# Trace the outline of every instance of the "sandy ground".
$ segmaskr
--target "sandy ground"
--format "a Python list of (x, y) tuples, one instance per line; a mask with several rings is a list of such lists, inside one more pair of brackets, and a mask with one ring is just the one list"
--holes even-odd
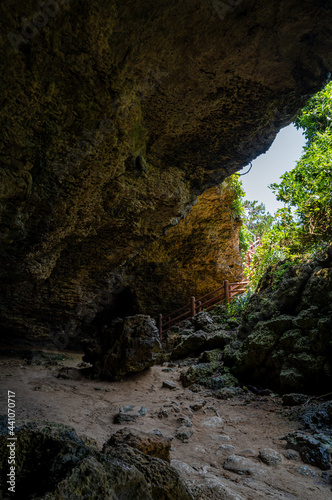
[[(16, 392), (16, 414), (17, 422), (25, 420), (57, 422), (73, 426), (79, 435), (85, 435), (95, 439), (100, 448), (111, 434), (125, 426), (147, 431), (158, 429), (166, 436), (172, 437), (172, 465), (177, 468), (184, 479), (200, 486), (201, 494), (197, 497), (202, 499), (251, 500), (276, 499), (323, 500), (332, 499), (332, 485), (328, 475), (317, 468), (304, 464), (299, 458), (290, 460), (283, 456), (286, 449), (286, 442), (280, 438), (289, 432), (298, 428), (298, 424), (287, 420), (282, 414), (281, 399), (276, 397), (240, 396), (230, 400), (217, 400), (205, 391), (195, 393), (183, 388), (179, 379), (180, 367), (157, 366), (123, 381), (114, 383), (87, 379), (80, 370), (81, 354), (66, 354), (67, 359), (61, 360), (60, 353), (54, 353), (50, 365), (45, 367), (45, 360), (40, 364), (40, 355), (35, 356), (31, 363), (17, 356), (0, 358), (1, 413), (6, 414), (7, 390)], [(125, 404), (148, 409), (146, 414), (133, 423), (113, 424), (114, 417)], [(253, 465), (252, 473), (242, 474), (228, 471), (223, 468), (226, 459), (233, 454), (247, 458)], [(184, 443), (175, 437), (179, 424), (178, 420), (181, 415), (189, 416), (194, 431), (188, 442)], [(259, 450), (270, 447), (282, 455), (282, 465), (268, 467), (258, 459)], [(165, 380), (176, 382), (177, 388), (173, 390), (162, 387)], [(159, 416), (162, 407), (164, 416)], [(58, 364), (54, 365), (54, 359), (58, 360)]]

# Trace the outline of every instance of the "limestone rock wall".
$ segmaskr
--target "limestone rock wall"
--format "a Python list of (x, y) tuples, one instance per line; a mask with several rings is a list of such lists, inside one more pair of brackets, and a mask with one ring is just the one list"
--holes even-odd
[(113, 292), (124, 286), (124, 272), (129, 262), (164, 232), (175, 218), (180, 218), (199, 194), (207, 188), (218, 185), (228, 176), (268, 148), (280, 128), (289, 123), (308, 97), (323, 86), (332, 67), (331, 2), (321, 0), (242, 0), (223, 13), (217, 8), (220, 3), (206, 0), (46, 0), (44, 4), (34, 0), (2, 0), (0, 7), (0, 92), (1, 98), (0, 125), (3, 137), (0, 147), (0, 322), (2, 335), (19, 337), (43, 343), (53, 335), (75, 334), (79, 325), (89, 323), (106, 307), (113, 309)]
[(223, 285), (224, 280), (234, 281), (241, 280), (243, 271), (239, 245), (239, 230), (242, 223), (231, 208), (236, 196), (227, 179), (220, 187), (208, 189), (197, 201), (186, 217), (149, 247), (128, 268), (128, 278), (132, 285), (139, 309), (156, 316), (160, 313), (170, 312), (189, 303), (191, 296), (200, 297)]
[(285, 261), (270, 269), (260, 283), (258, 291), (250, 301), (245, 311), (240, 334), (246, 338), (237, 358), (236, 374), (245, 380), (272, 386), (283, 392), (291, 392), (322, 393), (330, 391), (332, 379), (332, 246), (325, 257), (306, 264), (294, 266)]

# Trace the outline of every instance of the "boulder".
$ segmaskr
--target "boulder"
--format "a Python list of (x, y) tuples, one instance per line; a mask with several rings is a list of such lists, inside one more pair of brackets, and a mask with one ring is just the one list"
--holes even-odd
[(236, 386), (238, 383), (237, 379), (232, 375), (227, 367), (224, 367), (220, 361), (215, 361), (208, 363), (200, 363), (192, 365), (186, 372), (181, 372), (180, 378), (185, 388), (197, 383), (211, 389), (215, 390)]
[(303, 462), (316, 466), (323, 470), (329, 470), (331, 467), (331, 463), (330, 454), (327, 448), (323, 445), (316, 439), (311, 436), (298, 431), (291, 433), (286, 436), (287, 446), (289, 448), (299, 452)]
[[(16, 498), (37, 498), (41, 500), (56, 500), (60, 498), (76, 498), (94, 500), (107, 499), (116, 500), (120, 498), (128, 500), (174, 500), (193, 500), (192, 496), (178, 474), (166, 461), (144, 454), (136, 448), (138, 442), (142, 443), (145, 439), (131, 437), (127, 439), (134, 447), (122, 443), (120, 437), (114, 439), (114, 444), (105, 443), (102, 454), (92, 441), (78, 436), (72, 428), (58, 424), (48, 423), (39, 424), (31, 423), (16, 428), (17, 447), (20, 451), (20, 457), (17, 463), (16, 476)], [(7, 490), (7, 431), (4, 417), (0, 426), (0, 492)], [(144, 451), (148, 451), (143, 445)]]
[(130, 446), (138, 450), (144, 454), (170, 462), (170, 457), (171, 441), (170, 439), (159, 435), (153, 432), (152, 433), (148, 433), (135, 429), (130, 429), (126, 427), (113, 434), (104, 446), (105, 449), (110, 446), (117, 446), (123, 444)]
[(85, 355), (83, 360), (92, 364), (96, 375), (102, 378), (110, 380), (116, 380), (128, 374), (141, 371), (155, 364), (161, 351), (161, 345), (159, 337), (159, 333), (155, 322), (151, 317), (143, 315), (136, 315), (127, 317), (123, 319), (117, 319), (112, 322), (110, 328), (103, 329), (99, 333), (98, 339), (91, 340), (86, 340), (83, 344)]
[(298, 406), (304, 404), (308, 399), (308, 397), (303, 394), (291, 393), (289, 394), (284, 394), (282, 397), (282, 401), (283, 405), (288, 406)]
[[(243, 314), (240, 335), (245, 341), (232, 358), (235, 364), (234, 373), (247, 384), (253, 382), (263, 386), (269, 386), (282, 393), (320, 393), (329, 392), (332, 384), (332, 346), (331, 342), (332, 316), (331, 300), (332, 294), (332, 249), (326, 252), (326, 258), (299, 265), (295, 265), (287, 261), (280, 262), (269, 269), (259, 284), (256, 292), (250, 300)], [(228, 361), (226, 352), (223, 360)]]
[(192, 320), (193, 325), (196, 331), (202, 330), (207, 331), (214, 327), (214, 323), (212, 318), (208, 312), (203, 311), (203, 312), (198, 313)]
[(265, 472), (265, 468), (249, 459), (238, 455), (233, 454), (229, 456), (226, 460), (224, 464), (224, 469), (241, 475), (246, 475), (255, 476), (264, 472)]
[(282, 458), (280, 454), (275, 450), (268, 448), (263, 449), (259, 450), (259, 457), (261, 461), (267, 465), (272, 466), (276, 466), (282, 464)]
[(208, 350), (222, 349), (234, 339), (234, 334), (228, 331), (220, 329), (218, 329), (209, 333), (202, 330), (193, 333), (187, 336), (182, 337), (180, 341), (172, 351), (171, 359), (180, 359), (185, 357), (194, 356)]

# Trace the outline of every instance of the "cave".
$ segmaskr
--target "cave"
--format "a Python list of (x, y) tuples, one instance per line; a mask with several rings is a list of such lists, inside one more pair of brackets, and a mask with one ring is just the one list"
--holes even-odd
[[(167, 314), (185, 305), (192, 296), (204, 296), (225, 281), (242, 283), (244, 276), (239, 244), (240, 220), (234, 210), (235, 194), (230, 177), (268, 150), (280, 130), (291, 123), (310, 98), (330, 81), (332, 66), (332, 4), (327, 0), (224, 0), (105, 0), (17, 0), (14, 6), (5, 0), (1, 2), (1, 127), (2, 133), (0, 169), (0, 324), (3, 354), (22, 353), (28, 369), (36, 363), (53, 368), (64, 361), (57, 380), (67, 385), (83, 376), (78, 369), (68, 369), (66, 355), (78, 361), (84, 342), (85, 356), (80, 366), (88, 375), (96, 359), (99, 367), (90, 380), (106, 393), (108, 379), (116, 393), (123, 377), (142, 377), (143, 383), (158, 360), (158, 370), (172, 370), (173, 359), (160, 356), (162, 342), (156, 324), (160, 313)], [(299, 329), (310, 320), (301, 316), (307, 281), (329, 280), (330, 254), (318, 270), (313, 266), (297, 271), (303, 288), (292, 287), (291, 303), (284, 304), (280, 291), (280, 314), (287, 316), (276, 326), (268, 276), (259, 297), (252, 302), (260, 310), (248, 313), (242, 326), (233, 324), (216, 339), (206, 338), (204, 328), (210, 328), (204, 315), (186, 326), (188, 336), (199, 331), (201, 347), (190, 346), (189, 355), (204, 355), (200, 363), (220, 364), (218, 354), (204, 354), (222, 346), (235, 363), (237, 376), (260, 382), (262, 392), (266, 380), (274, 391), (285, 392), (306, 386), (306, 378), (295, 384), (296, 373), (282, 364), (283, 350), (276, 362), (264, 343), (270, 332), (278, 334), (280, 328)], [(94, 498), (90, 482), (84, 494), (77, 491), (82, 477), (96, 474), (100, 498), (123, 498), (119, 484), (107, 490), (106, 482), (117, 475), (118, 443), (109, 445), (111, 459), (96, 451), (93, 444), (81, 443), (71, 453), (70, 479), (61, 461), (61, 481), (48, 499), (75, 494), (74, 498)], [(125, 442), (121, 472), (129, 500), (135, 497), (135, 484), (142, 498), (195, 498), (169, 468), (158, 469), (158, 458), (144, 458)], [(330, 304), (322, 306), (315, 297), (311, 305), (319, 338), (319, 349), (330, 355), (328, 331)], [(324, 392), (332, 380), (332, 363), (319, 353), (317, 363), (325, 378), (315, 377), (309, 391)], [(16, 391), (52, 392), (52, 383), (21, 375)], [(227, 346), (233, 328), (240, 328), (245, 349), (237, 359)], [(215, 496), (201, 498), (235, 498), (226, 485), (214, 483)], [(177, 496), (172, 496), (161, 481), (150, 481), (153, 474), (170, 479)], [(178, 434), (185, 444), (191, 437), (185, 414)], [(20, 417), (42, 417), (31, 403), (28, 411), (21, 408)], [(130, 409), (121, 411), (138, 423), (144, 413)], [(257, 351), (244, 340), (257, 328)], [(307, 474), (303, 491), (292, 490), (293, 498), (299, 498), (311, 484)], [(264, 360), (273, 368), (268, 378), (261, 365)], [(33, 428), (40, 441), (46, 429)], [(176, 404), (161, 415), (176, 413)], [(110, 429), (99, 414), (99, 426)], [(83, 427), (71, 415), (70, 424)], [(175, 347), (170, 334), (167, 349)], [(23, 444), (29, 424), (20, 435)], [(329, 296), (329, 288), (321, 288), (323, 295)], [(227, 369), (222, 377), (235, 377)], [(276, 378), (283, 372), (283, 386)], [(288, 336), (284, 343), (295, 348)], [(51, 471), (57, 462), (45, 464)], [(38, 495), (48, 491), (44, 483)], [(134, 477), (128, 472), (133, 463)], [(147, 336), (139, 343), (142, 332)]]

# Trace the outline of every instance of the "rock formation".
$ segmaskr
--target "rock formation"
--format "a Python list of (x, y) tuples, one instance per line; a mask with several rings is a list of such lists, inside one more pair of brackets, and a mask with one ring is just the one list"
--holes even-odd
[(246, 338), (237, 356), (235, 373), (247, 382), (251, 381), (275, 388), (284, 392), (294, 390), (307, 393), (319, 393), (330, 392), (332, 377), (332, 249), (331, 246), (325, 258), (317, 259), (309, 263), (295, 266), (286, 261), (275, 266), (263, 277), (256, 294), (251, 299), (244, 313), (240, 335)]
[[(150, 449), (154, 441), (162, 453), (159, 437), (142, 433), (137, 437), (133, 436), (131, 441), (118, 435), (106, 443), (101, 454), (93, 441), (86, 438), (80, 438), (72, 428), (58, 424), (47, 423), (39, 424), (31, 423), (20, 426), (17, 436), (17, 442), (20, 452), (19, 464), (16, 470), (15, 498), (38, 498), (42, 500), (54, 500), (60, 498), (76, 498), (96, 500), (103, 499), (149, 500), (158, 499), (173, 500), (189, 500), (193, 498), (175, 470), (166, 461), (152, 457), (146, 447), (137, 444), (140, 439), (150, 443)], [(6, 495), (7, 422), (2, 418), (0, 422), (0, 462), (1, 466), (0, 485), (0, 493)]]
[(241, 226), (241, 221), (232, 206), (237, 196), (227, 179), (220, 187), (208, 189), (204, 194), (200, 196), (186, 217), (168, 231), (166, 235), (157, 240), (141, 253), (138, 259), (134, 260), (127, 270), (127, 275), (135, 294), (139, 310), (147, 314), (154, 314), (171, 312), (188, 303), (191, 296), (200, 297), (220, 287), (223, 281), (227, 279), (232, 282), (241, 280), (243, 271), (239, 245), (239, 230)]
[(85, 353), (84, 361), (91, 363), (94, 368), (95, 375), (99, 377), (114, 380), (118, 379), (125, 375), (142, 371), (155, 363), (161, 350), (161, 344), (159, 338), (159, 334), (155, 321), (148, 316), (140, 315), (126, 317), (125, 319), (115, 319), (110, 326), (106, 325), (98, 331), (97, 339), (86, 339), (82, 342)]
[[(1, 104), (0, 120), (2, 133), (0, 183), (1, 212), (0, 243), (1, 261), (0, 290), (1, 328), (8, 339), (14, 336), (41, 343), (51, 338), (66, 347), (79, 326), (90, 322), (105, 309), (111, 314), (119, 305), (126, 314), (134, 312), (135, 296), (127, 303), (129, 289), (124, 277), (127, 265), (186, 212), (205, 189), (218, 185), (228, 176), (268, 149), (279, 129), (289, 123), (308, 98), (324, 84), (332, 67), (331, 4), (324, 0), (270, 0), (245, 0), (226, 5), (213, 0), (135, 0), (102, 2), (95, 0), (17, 1), (14, 8), (9, 0), (1, 1)], [(145, 310), (143, 295), (139, 293)]]

